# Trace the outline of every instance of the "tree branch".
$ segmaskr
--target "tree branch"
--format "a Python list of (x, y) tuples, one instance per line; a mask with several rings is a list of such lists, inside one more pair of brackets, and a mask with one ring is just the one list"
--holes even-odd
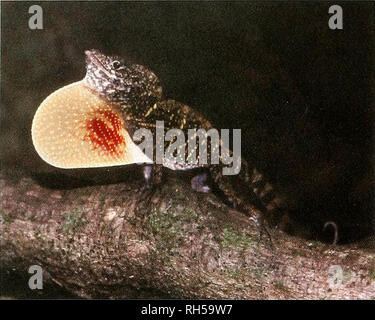
[[(150, 297), (211, 298), (375, 298), (375, 263), (373, 251), (361, 248), (357, 245), (334, 247), (315, 242), (290, 237), (277, 230), (271, 230), (275, 248), (270, 247), (266, 238), (259, 240), (259, 230), (255, 223), (244, 215), (227, 207), (213, 194), (199, 194), (192, 191), (188, 183), (177, 177), (170, 177), (157, 189), (144, 191), (138, 181), (119, 183), (108, 185), (95, 185), (70, 189), (54, 189), (41, 185), (39, 181), (26, 176), (3, 172), (1, 176), (1, 213), (2, 219), (1, 246), (2, 272), (17, 272), (25, 274), (29, 266), (35, 264), (42, 266), (45, 273), (45, 279), (80, 297), (91, 298), (146, 298)], [(344, 272), (342, 287), (330, 289), (328, 281), (330, 276), (328, 271), (331, 265), (340, 265)], [(9, 294), (3, 289), (2, 295)]]

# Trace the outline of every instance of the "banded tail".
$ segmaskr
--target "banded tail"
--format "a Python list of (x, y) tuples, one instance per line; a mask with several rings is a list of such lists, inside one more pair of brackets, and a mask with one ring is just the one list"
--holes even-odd
[(270, 216), (284, 209), (285, 207), (285, 200), (274, 188), (267, 180), (265, 176), (254, 166), (250, 164), (243, 158), (241, 160), (241, 170), (239, 174), (234, 176), (223, 175), (220, 166), (214, 166), (210, 167), (211, 176), (215, 184), (224, 195), (228, 201), (236, 208), (237, 207), (246, 214), (251, 215), (261, 212), (269, 214)]

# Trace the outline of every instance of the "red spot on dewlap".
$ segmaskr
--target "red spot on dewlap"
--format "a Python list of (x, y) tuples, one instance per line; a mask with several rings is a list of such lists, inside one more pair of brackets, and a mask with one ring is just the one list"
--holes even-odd
[(85, 140), (89, 140), (94, 150), (99, 149), (113, 156), (120, 156), (125, 150), (126, 145), (124, 137), (121, 133), (120, 130), (122, 126), (122, 122), (118, 115), (110, 110), (98, 110), (94, 113), (94, 117), (87, 120), (86, 125), (87, 134), (84, 138)]

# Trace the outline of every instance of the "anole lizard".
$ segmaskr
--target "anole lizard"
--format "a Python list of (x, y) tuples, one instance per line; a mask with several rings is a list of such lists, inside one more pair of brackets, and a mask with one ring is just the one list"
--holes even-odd
[[(57, 167), (66, 168), (92, 167), (118, 165), (134, 163), (153, 163), (150, 159), (139, 149), (132, 138), (134, 133), (140, 128), (149, 129), (155, 135), (155, 122), (162, 120), (166, 129), (178, 128), (184, 131), (201, 128), (207, 130), (213, 128), (210, 122), (197, 111), (190, 107), (174, 100), (162, 100), (162, 86), (157, 76), (149, 69), (141, 65), (127, 63), (121, 57), (104, 55), (97, 50), (87, 50), (86, 55), (86, 75), (84, 79), (56, 91), (46, 98), (38, 109), (33, 121), (32, 130), (33, 143), (37, 151), (45, 161)], [(241, 157), (241, 172), (237, 175), (223, 175), (221, 164), (207, 165), (213, 182), (231, 204), (250, 216), (260, 216), (263, 222), (263, 213), (277, 210), (282, 204), (282, 199), (259, 171)], [(192, 186), (196, 191), (207, 192), (211, 189), (205, 184), (206, 176), (198, 175), (192, 179)], [(199, 167), (199, 163), (182, 165), (165, 161), (162, 165), (174, 170), (185, 170)], [(145, 166), (144, 173), (147, 182), (151, 179), (150, 167)], [(159, 165), (156, 172), (161, 172)]]

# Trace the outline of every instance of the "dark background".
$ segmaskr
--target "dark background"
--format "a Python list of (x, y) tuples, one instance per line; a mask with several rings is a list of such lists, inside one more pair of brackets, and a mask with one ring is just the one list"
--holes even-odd
[[(33, 116), (37, 108), (46, 96), (61, 86), (82, 79), (85, 73), (83, 50), (94, 48), (125, 56), (152, 69), (162, 80), (165, 96), (181, 101), (201, 111), (218, 127), (242, 129), (242, 152), (249, 160), (253, 161), (290, 200), (292, 217), (312, 231), (314, 236), (333, 238), (320, 232), (325, 221), (334, 220), (339, 226), (341, 239), (352, 240), (368, 234), (373, 229), (373, 145), (375, 45), (374, 22), (375, 12), (373, 3), (342, 3), (344, 14), (344, 29), (332, 31), (328, 27), (328, 9), (331, 3), (193, 2), (40, 2), (2, 3), (1, 124), (1, 165), (4, 172), (22, 171), (31, 174), (39, 173), (58, 174), (62, 171), (49, 166), (40, 159), (32, 146), (30, 130)], [(35, 3), (42, 6), (44, 15), (44, 30), (30, 30), (28, 26), (28, 8)], [(115, 175), (117, 168), (104, 171), (107, 176)], [(81, 171), (90, 174), (90, 170)]]

